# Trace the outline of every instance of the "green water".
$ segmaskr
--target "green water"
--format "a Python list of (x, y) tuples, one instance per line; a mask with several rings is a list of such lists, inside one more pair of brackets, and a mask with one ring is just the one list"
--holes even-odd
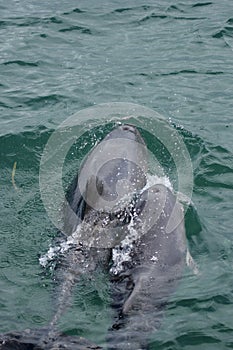
[[(27, 0), (3, 0), (0, 4), (0, 216), (1, 265), (0, 292), (0, 332), (45, 326), (52, 316), (52, 279), (50, 275), (45, 275), (39, 263), (38, 257), (47, 251), (52, 239), (56, 234), (56, 229), (48, 218), (41, 199), (39, 187), (39, 169), (41, 156), (46, 143), (53, 130), (72, 113), (95, 104), (116, 101), (137, 103), (152, 108), (171, 120), (183, 138), (193, 163), (194, 181), (193, 202), (197, 213), (187, 212), (186, 225), (190, 247), (201, 272), (195, 277), (190, 271), (185, 274), (176, 292), (169, 301), (162, 328), (153, 336), (151, 349), (196, 349), (207, 350), (233, 348), (233, 249), (232, 238), (233, 216), (232, 206), (233, 194), (233, 118), (232, 113), (233, 73), (233, 4), (231, 0), (197, 1), (126, 1), (64, 1), (54, 2)], [(111, 322), (109, 312), (109, 298), (104, 280), (100, 277), (75, 292), (73, 308), (60, 320), (60, 329), (69, 333), (86, 336), (98, 343), (103, 344), (106, 331)], [(74, 164), (75, 156), (72, 162), (67, 160), (67, 179), (71, 177), (79, 163)], [(12, 184), (13, 162), (17, 162), (15, 181), (18, 191)], [(90, 130), (89, 149), (93, 146), (96, 139), (94, 132)], [(147, 146), (152, 147), (150, 138), (146, 137)]]

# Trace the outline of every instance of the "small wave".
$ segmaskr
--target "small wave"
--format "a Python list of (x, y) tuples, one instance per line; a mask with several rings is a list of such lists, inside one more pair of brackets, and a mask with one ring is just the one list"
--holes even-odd
[(197, 3), (193, 5), (192, 4), (192, 8), (201, 7), (208, 6), (213, 4), (213, 2), (199, 2)]
[(142, 23), (152, 19), (164, 19), (170, 17), (170, 16), (163, 14), (152, 13), (149, 15), (144, 17), (137, 22)]
[(26, 17), (17, 17), (11, 18), (11, 16), (8, 20), (2, 21), (0, 21), (0, 27), (14, 26), (19, 27), (29, 27), (36, 26), (39, 24), (59, 24), (63, 23), (63, 22), (62, 18), (58, 16), (44, 17), (38, 17), (34, 16), (32, 17), (28, 17), (24, 16)]
[(154, 12), (149, 15), (148, 15), (137, 21), (138, 23), (142, 23), (153, 20), (160, 19), (170, 19), (181, 20), (192, 21), (196, 21), (206, 19), (206, 17), (200, 16), (202, 17), (184, 16), (174, 16), (165, 14), (161, 14), (155, 13)]
[(232, 176), (233, 172), (232, 159), (232, 155), (230, 152), (219, 146), (208, 145), (205, 152), (199, 162), (199, 165), (195, 175), (195, 184), (200, 186), (211, 187), (223, 188), (227, 189), (231, 189), (233, 185)]
[(8, 109), (12, 109), (15, 107), (10, 106), (7, 104), (1, 101), (0, 102), (0, 107), (6, 108)]
[(175, 5), (171, 5), (166, 9), (166, 13), (167, 12), (173, 11), (171, 12), (175, 11), (179, 12), (184, 13), (184, 10), (179, 7), (180, 6)]
[(80, 9), (80, 8), (76, 8), (68, 12), (65, 12), (62, 14), (67, 16), (74, 13), (81, 14), (85, 13), (86, 11)]
[(64, 32), (78, 31), (84, 34), (90, 34), (88, 35), (94, 34), (89, 28), (81, 26), (73, 25), (72, 26), (65, 28), (59, 30), (59, 32), (65, 33)]
[(188, 69), (177, 70), (165, 72), (155, 73), (150, 74), (146, 73), (140, 73), (137, 75), (142, 76), (143, 76), (147, 78), (152, 79), (157, 76), (159, 77), (163, 76), (180, 75), (186, 75), (190, 74), (208, 75), (219, 75), (224, 74), (224, 72), (219, 70), (220, 71), (214, 70), (198, 70), (191, 68), (193, 69), (186, 68)]
[(131, 11), (133, 12), (137, 10), (142, 10), (146, 11), (155, 8), (153, 7), (148, 5), (144, 5), (142, 6), (131, 7), (121, 8), (115, 9), (115, 10), (111, 12), (114, 13), (118, 13), (131, 12)]
[(109, 17), (110, 16), (118, 19), (133, 14), (133, 15), (142, 13), (150, 10), (153, 11), (155, 8), (155, 6), (145, 5), (141, 5), (143, 6), (136, 6), (128, 7), (118, 8), (111, 10), (99, 15), (100, 17), (105, 18)]
[(224, 36), (228, 36), (233, 37), (233, 27), (223, 27), (225, 28), (221, 30), (212, 35), (213, 38), (223, 38)]
[(191, 331), (186, 334), (181, 335), (176, 338), (177, 343), (178, 343), (181, 348), (186, 347), (186, 346), (195, 344), (197, 346), (203, 346), (203, 344), (217, 344), (221, 342), (218, 338), (206, 334), (201, 331)]
[(224, 38), (225, 36), (232, 37), (233, 37), (233, 18), (231, 18), (227, 20), (225, 25), (222, 29), (218, 31), (214, 34), (211, 36), (214, 38)]
[[(38, 109), (38, 107), (42, 108), (43, 107), (48, 107), (48, 105), (54, 105), (61, 102), (62, 101), (66, 100), (66, 97), (62, 95), (56, 94), (50, 94), (52, 95), (38, 96), (40, 97), (30, 98), (26, 98), (25, 97), (24, 102), (22, 98), (18, 99), (21, 101), (21, 104), (23, 104), (27, 106), (33, 107), (33, 109)], [(17, 98), (15, 98), (16, 99), (17, 101)]]
[(8, 25), (8, 21), (2, 21), (1, 19), (0, 24), (0, 28), (6, 27)]
[(39, 63), (37, 62), (27, 62), (20, 60), (15, 60), (11, 61), (7, 61), (2, 63), (4, 65), (11, 65), (15, 64), (21, 66), (26, 66), (35, 67), (39, 66)]

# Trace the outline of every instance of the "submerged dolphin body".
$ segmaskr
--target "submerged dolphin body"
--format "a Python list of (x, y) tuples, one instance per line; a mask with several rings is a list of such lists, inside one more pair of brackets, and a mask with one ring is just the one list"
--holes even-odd
[[(147, 349), (150, 335), (158, 328), (161, 321), (162, 309), (181, 276), (185, 263), (187, 250), (184, 226), (184, 219), (181, 205), (176, 202), (176, 198), (170, 190), (162, 185), (156, 185), (144, 190), (146, 184), (147, 158), (145, 143), (137, 129), (130, 125), (122, 125), (111, 132), (89, 153), (82, 166), (78, 176), (73, 183), (64, 212), (64, 231), (73, 237), (73, 246), (66, 253), (66, 258), (59, 271), (61, 286), (57, 299), (56, 312), (49, 326), (46, 330), (24, 332), (20, 334), (13, 334), (0, 336), (0, 349), (73, 349), (99, 349), (99, 347), (79, 337), (64, 336), (56, 331), (56, 325), (60, 317), (68, 305), (72, 288), (79, 280), (81, 275), (93, 272), (97, 267), (108, 273), (111, 284), (112, 304), (115, 315), (115, 322), (108, 334), (108, 349)], [(115, 256), (127, 252), (127, 258), (118, 265)], [(80, 191), (80, 182), (84, 190)]]
[[(124, 263), (121, 270), (117, 273), (112, 275), (112, 283), (113, 305), (116, 321), (108, 335), (109, 349), (129, 350), (134, 349), (147, 349), (150, 337), (160, 326), (163, 311), (169, 296), (174, 290), (181, 276), (186, 263), (187, 249), (184, 225), (183, 211), (181, 205), (176, 202), (176, 198), (172, 192), (163, 185), (154, 185), (141, 194), (136, 205), (139, 213), (135, 225), (137, 228), (139, 220), (141, 234), (139, 238), (134, 241), (130, 252), (131, 260)], [(146, 206), (146, 210), (140, 215), (140, 207)], [(158, 217), (158, 210), (160, 214)]]

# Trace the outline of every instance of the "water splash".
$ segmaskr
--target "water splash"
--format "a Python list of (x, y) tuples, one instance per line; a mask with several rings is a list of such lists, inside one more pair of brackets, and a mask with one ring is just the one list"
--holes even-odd
[(39, 258), (39, 262), (42, 267), (47, 267), (50, 263), (51, 262), (55, 260), (60, 254), (64, 255), (68, 250), (76, 245), (77, 245), (77, 235), (78, 233), (81, 229), (81, 225), (79, 225), (79, 226), (75, 232), (70, 236), (60, 242), (56, 245), (54, 246), (50, 246), (48, 251), (44, 255)]

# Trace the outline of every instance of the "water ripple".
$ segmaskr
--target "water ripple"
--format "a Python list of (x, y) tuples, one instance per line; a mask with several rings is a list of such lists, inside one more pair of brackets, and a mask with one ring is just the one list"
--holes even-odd
[(213, 2), (199, 2), (192, 5), (193, 8), (197, 7), (201, 7), (208, 6), (213, 4)]
[(37, 67), (38, 67), (39, 63), (37, 62), (27, 62), (20, 60), (14, 60), (12, 61), (8, 61), (1, 63), (4, 65), (10, 65), (15, 64), (21, 66)]
[(169, 76), (176, 75), (191, 74), (210, 75), (221, 75), (225, 73), (222, 71), (204, 71), (200, 71), (193, 69), (184, 69), (180, 70), (167, 72), (160, 72), (151, 74), (145, 73), (140, 73), (137, 75), (142, 76), (143, 76), (147, 78), (152, 79), (157, 76)]
[(160, 14), (152, 12), (151, 14), (144, 17), (137, 22), (140, 23), (146, 22), (150, 20), (157, 19), (172, 19), (177, 20), (194, 21), (202, 20), (206, 19), (206, 17), (200, 16), (201, 17), (185, 16), (175, 16), (163, 14)]
[(74, 13), (77, 14), (82, 14), (87, 12), (83, 10), (80, 9), (80, 8), (76, 8), (68, 12), (64, 12), (63, 15), (67, 15), (67, 16)]
[(86, 34), (93, 35), (93, 31), (92, 31), (88, 28), (83, 27), (79, 26), (78, 26), (72, 25), (74, 26), (71, 26), (67, 28), (60, 29), (59, 32), (65, 32), (78, 31), (84, 34)]

